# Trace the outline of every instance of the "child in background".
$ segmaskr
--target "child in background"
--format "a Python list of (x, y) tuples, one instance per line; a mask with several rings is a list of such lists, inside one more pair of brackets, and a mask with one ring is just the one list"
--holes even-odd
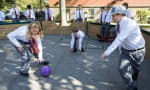
[(80, 55), (83, 51), (84, 53), (83, 46), (83, 41), (85, 36), (84, 32), (80, 30), (76, 27), (73, 27), (72, 32), (71, 46), (70, 51), (72, 52), (76, 52), (77, 50), (77, 39), (79, 42), (79, 44), (78, 48), (80, 52)]

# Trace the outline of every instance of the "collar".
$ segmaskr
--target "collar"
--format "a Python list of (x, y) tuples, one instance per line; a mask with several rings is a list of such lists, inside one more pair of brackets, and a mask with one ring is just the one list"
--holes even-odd
[(126, 18), (127, 19), (126, 15), (125, 17), (123, 17), (121, 21), (119, 23), (121, 26)]

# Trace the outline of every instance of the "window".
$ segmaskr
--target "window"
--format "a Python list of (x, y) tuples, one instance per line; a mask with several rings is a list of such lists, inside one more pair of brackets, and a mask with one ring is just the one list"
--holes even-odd
[(88, 9), (88, 19), (94, 19), (94, 9)]

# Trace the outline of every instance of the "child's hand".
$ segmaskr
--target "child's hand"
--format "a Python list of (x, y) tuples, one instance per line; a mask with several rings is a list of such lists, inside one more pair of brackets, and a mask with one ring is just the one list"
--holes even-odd
[(43, 58), (38, 58), (37, 60), (39, 65), (44, 59)]
[(105, 56), (104, 57), (104, 52), (103, 55), (102, 53), (100, 57), (101, 61), (103, 61)]
[(20, 52), (22, 53), (24, 49), (23, 46), (19, 46), (17, 47), (19, 51)]

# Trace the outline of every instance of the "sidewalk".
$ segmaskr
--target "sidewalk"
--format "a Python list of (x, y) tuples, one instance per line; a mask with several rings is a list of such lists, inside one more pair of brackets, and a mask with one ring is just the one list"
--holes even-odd
[[(25, 77), (19, 75), (20, 61), (21, 63), (19, 56), (8, 40), (0, 40), (0, 62), (1, 60), (0, 69), (0, 90), (126, 90), (126, 87), (121, 78), (117, 69), (118, 63), (118, 56), (119, 52), (116, 50), (111, 56), (106, 58), (104, 62), (100, 62), (100, 54), (108, 47), (110, 43), (101, 43), (94, 39), (88, 39), (88, 44), (86, 52), (81, 55), (80, 56), (78, 51), (78, 53), (70, 53), (69, 49), (70, 47), (70, 36), (63, 36), (59, 35), (61, 36), (45, 36), (43, 40), (44, 54), (44, 58), (49, 61), (50, 61), (50, 66), (52, 69), (52, 74), (47, 78), (45, 78), (41, 77), (40, 72), (40, 68), (41, 68), (34, 59), (31, 61), (30, 76), (29, 78)], [(150, 72), (150, 62), (147, 60), (145, 60), (143, 66), (143, 71), (140, 73), (138, 85), (139, 85), (139, 89), (137, 90), (150, 90), (150, 76), (149, 78)]]

